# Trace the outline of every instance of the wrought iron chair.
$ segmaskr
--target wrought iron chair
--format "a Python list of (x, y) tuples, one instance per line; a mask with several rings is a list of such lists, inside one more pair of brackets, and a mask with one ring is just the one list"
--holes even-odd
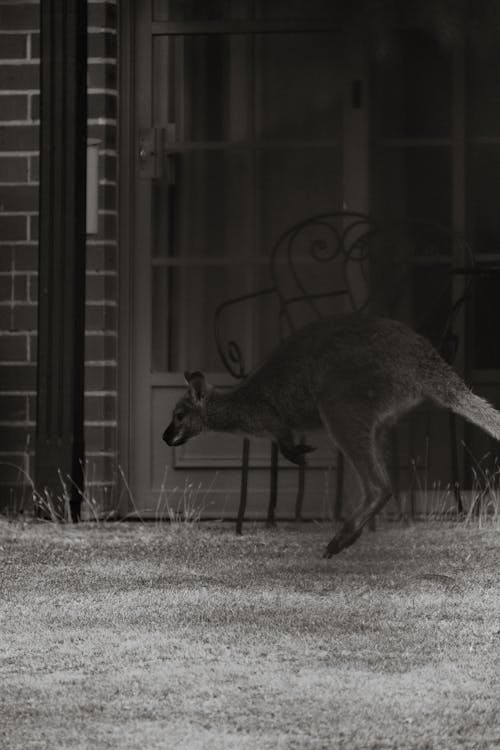
[[(242, 344), (234, 339), (225, 340), (223, 332), (225, 316), (234, 311), (234, 306), (273, 298), (277, 304), (280, 340), (311, 320), (321, 318), (334, 312), (366, 309), (369, 303), (369, 278), (370, 250), (374, 235), (379, 231), (376, 222), (369, 216), (356, 212), (331, 212), (308, 217), (283, 232), (272, 247), (268, 266), (270, 285), (259, 290), (224, 301), (217, 307), (214, 320), (215, 338), (218, 353), (225, 368), (235, 379), (242, 379), (248, 375)], [(240, 500), (235, 531), (241, 535), (247, 500), (250, 453), (250, 441), (246, 436), (243, 440)], [(278, 483), (278, 446), (273, 442), (271, 446), (270, 495), (267, 516), (268, 525), (274, 525)], [(344, 463), (342, 455), (339, 451), (337, 465), (337, 483), (335, 515), (340, 515), (341, 492), (344, 479)], [(302, 466), (298, 470), (298, 486), (295, 507), (295, 518), (300, 520), (305, 487), (305, 472)]]
[[(475, 274), (473, 253), (463, 238), (447, 228), (433, 223), (408, 221), (381, 226), (371, 216), (355, 212), (332, 212), (309, 217), (283, 232), (274, 245), (269, 256), (270, 286), (224, 301), (217, 307), (214, 320), (216, 347), (226, 370), (237, 379), (243, 379), (248, 373), (241, 342), (223, 339), (224, 318), (235, 306), (272, 297), (277, 301), (281, 339), (296, 330), (308, 320), (320, 318), (332, 312), (332, 302), (337, 311), (367, 310), (404, 320), (429, 337), (450, 364), (455, 361), (458, 348), (456, 324), (469, 297)], [(235, 531), (241, 535), (247, 500), (250, 452), (250, 441), (243, 438), (240, 500)], [(459, 468), (455, 415), (449, 413), (452, 483), (459, 512), (463, 509), (458, 480)], [(266, 523), (274, 525), (278, 483), (278, 446), (271, 443), (270, 494)], [(339, 450), (337, 460), (334, 518), (342, 517), (342, 491), (344, 484), (344, 458)], [(433, 289), (423, 300), (415, 283), (422, 269), (432, 269)], [(300, 520), (305, 488), (305, 469), (299, 466), (295, 518)], [(312, 281), (311, 268), (320, 268), (329, 288), (317, 289)], [(392, 439), (395, 493), (399, 497), (397, 441)]]

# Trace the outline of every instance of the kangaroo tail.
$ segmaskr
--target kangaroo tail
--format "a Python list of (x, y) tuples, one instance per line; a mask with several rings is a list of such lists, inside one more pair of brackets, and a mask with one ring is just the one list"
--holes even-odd
[(447, 389), (447, 393), (433, 394), (433, 400), (437, 401), (440, 405), (450, 409), (464, 418), (468, 421), (478, 426), (497, 440), (500, 441), (500, 412), (495, 409), (488, 401), (475, 394), (455, 375), (453, 388)]
[(459, 414), (469, 421), (477, 425), (497, 440), (500, 441), (500, 413), (486, 400), (468, 391), (467, 396), (455, 410)]

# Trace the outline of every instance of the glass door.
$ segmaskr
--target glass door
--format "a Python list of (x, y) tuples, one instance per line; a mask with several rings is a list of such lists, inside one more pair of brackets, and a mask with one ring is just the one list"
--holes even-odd
[[(359, 154), (359, 147), (347, 145), (345, 118), (347, 68), (342, 34), (327, 3), (293, 4), (296, 12), (283, 18), (283, 3), (215, 2), (137, 2), (136, 76), (138, 152), (136, 190), (137, 204), (134, 276), (134, 441), (136, 502), (149, 511), (156, 507), (163, 484), (174, 502), (188, 485), (212, 487), (205, 500), (208, 515), (233, 515), (238, 497), (241, 438), (217, 435), (203, 436), (177, 449), (167, 448), (160, 438), (176, 401), (184, 390), (183, 370), (202, 369), (214, 385), (226, 386), (232, 383), (217, 355), (213, 330), (215, 308), (223, 301), (268, 285), (268, 255), (274, 242), (284, 229), (308, 215), (342, 209), (346, 202), (344, 167), (349, 148)], [(277, 315), (267, 308), (237, 310), (228, 322), (227, 335), (242, 343), (246, 363), (256, 365), (270, 341), (277, 341)], [(254, 466), (249, 512), (263, 513), (268, 490), (268, 441), (254, 441), (251, 452)], [(294, 502), (295, 471), (280, 476), (280, 514), (291, 515), (285, 504)], [(318, 502), (324, 502), (324, 460), (319, 456), (317, 474), (309, 481)], [(350, 208), (355, 209), (352, 181), (349, 188)], [(360, 193), (366, 194), (364, 175), (359, 176)]]

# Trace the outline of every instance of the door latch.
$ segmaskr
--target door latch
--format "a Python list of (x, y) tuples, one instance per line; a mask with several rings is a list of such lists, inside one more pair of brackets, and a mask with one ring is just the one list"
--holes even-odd
[(146, 179), (159, 178), (159, 163), (158, 130), (153, 127), (148, 129), (139, 129), (138, 152), (138, 173), (140, 178)]

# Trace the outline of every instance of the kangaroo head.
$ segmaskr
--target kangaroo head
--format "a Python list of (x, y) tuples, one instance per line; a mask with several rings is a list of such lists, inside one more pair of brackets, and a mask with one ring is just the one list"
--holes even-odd
[(183, 373), (188, 387), (187, 391), (174, 407), (171, 423), (167, 427), (163, 435), (163, 440), (170, 446), (179, 446), (203, 431), (205, 424), (205, 404), (208, 387), (203, 373), (196, 371), (191, 373), (187, 371)]

